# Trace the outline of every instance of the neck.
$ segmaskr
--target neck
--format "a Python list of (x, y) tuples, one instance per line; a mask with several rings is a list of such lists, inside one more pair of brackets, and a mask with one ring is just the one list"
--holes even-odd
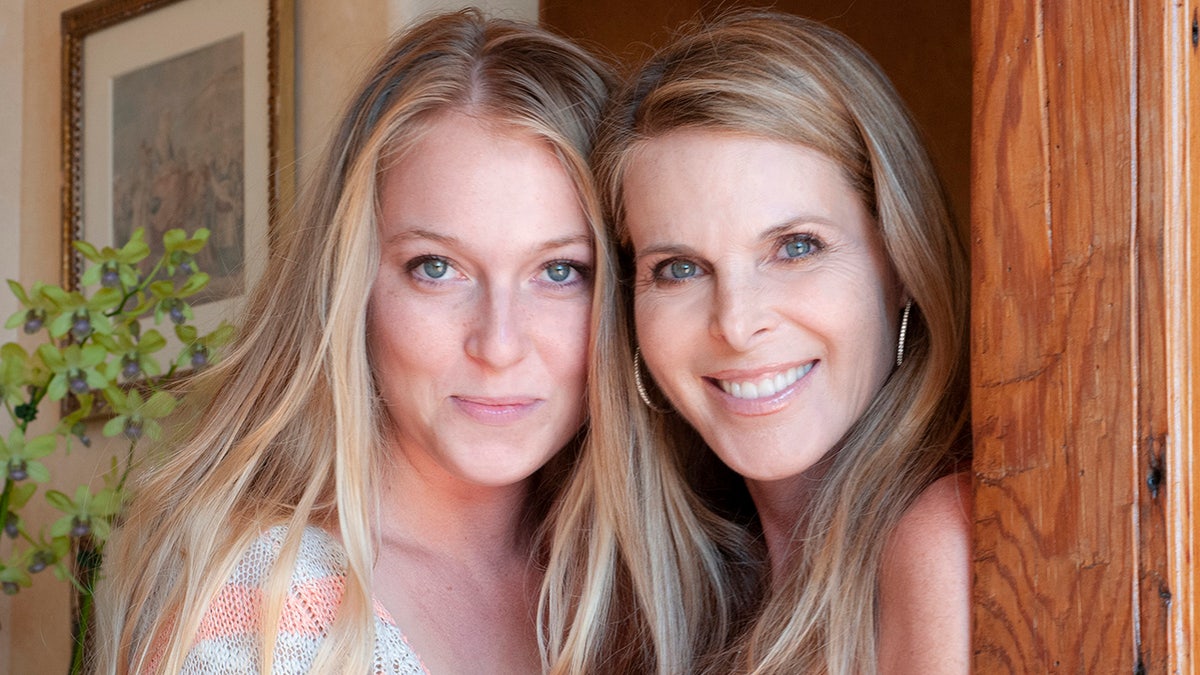
[(783, 479), (766, 481), (746, 479), (747, 488), (758, 514), (767, 548), (772, 581), (778, 582), (781, 575), (789, 569), (791, 560), (800, 553), (802, 545), (795, 534), (805, 526), (810, 513), (811, 505), (828, 467), (823, 463), (802, 474)]
[(382, 544), (452, 559), (469, 565), (473, 562), (495, 564), (515, 558), (526, 560), (528, 553), (528, 534), (522, 526), (528, 492), (528, 480), (513, 485), (497, 486), (468, 485), (437, 472), (421, 471), (405, 463), (386, 472), (380, 507), (380, 523)]

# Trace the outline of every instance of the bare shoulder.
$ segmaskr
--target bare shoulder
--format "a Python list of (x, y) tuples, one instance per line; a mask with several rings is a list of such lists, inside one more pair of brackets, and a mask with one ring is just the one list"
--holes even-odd
[(970, 532), (972, 488), (970, 474), (964, 472), (944, 476), (927, 487), (902, 516), (890, 541), (890, 547), (903, 549), (915, 547), (914, 553), (919, 553), (931, 545), (968, 545)]
[(969, 673), (970, 650), (971, 482), (969, 473), (944, 476), (926, 488), (901, 517), (886, 546), (879, 576), (880, 611), (879, 645), (880, 673)]

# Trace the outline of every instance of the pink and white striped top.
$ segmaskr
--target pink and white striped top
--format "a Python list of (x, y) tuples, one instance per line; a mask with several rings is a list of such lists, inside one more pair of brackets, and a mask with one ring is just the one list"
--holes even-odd
[[(234, 675), (260, 673), (258, 629), (261, 612), (263, 588), (269, 572), (281, 549), (287, 529), (281, 526), (266, 531), (245, 553), (203, 617), (195, 642), (187, 656), (181, 672), (187, 675), (206, 675), (216, 673)], [(303, 534), (275, 645), (273, 673), (280, 675), (299, 675), (308, 672), (334, 619), (344, 591), (346, 561), (344, 549), (330, 534), (316, 527), (307, 527)], [(428, 671), (383, 606), (376, 600), (374, 665), (370, 675), (428, 675)]]

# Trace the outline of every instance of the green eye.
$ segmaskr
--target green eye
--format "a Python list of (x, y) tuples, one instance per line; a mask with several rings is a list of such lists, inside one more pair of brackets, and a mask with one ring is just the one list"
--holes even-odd
[(446, 275), (449, 267), (445, 260), (437, 259), (427, 259), (422, 264), (422, 271), (424, 275), (432, 279), (438, 279)]
[(672, 262), (668, 267), (669, 276), (674, 279), (684, 279), (692, 277), (696, 275), (697, 269), (695, 264), (687, 261), (678, 260)]

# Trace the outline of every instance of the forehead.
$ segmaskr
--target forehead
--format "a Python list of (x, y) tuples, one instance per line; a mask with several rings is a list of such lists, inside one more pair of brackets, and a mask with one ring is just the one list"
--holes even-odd
[(385, 239), (406, 230), (449, 231), (448, 237), (500, 232), (512, 233), (545, 231), (550, 238), (589, 231), (576, 186), (549, 144), (527, 131), (460, 113), (449, 113), (433, 120), (419, 138), (383, 170), (379, 184), (380, 228)]
[(755, 136), (710, 130), (679, 130), (642, 142), (631, 153), (623, 182), (626, 227), (635, 241), (644, 229), (689, 231), (704, 230), (727, 234), (745, 226), (755, 230), (776, 226), (800, 218), (873, 227), (859, 195), (850, 185), (840, 167), (826, 155), (802, 145)]

